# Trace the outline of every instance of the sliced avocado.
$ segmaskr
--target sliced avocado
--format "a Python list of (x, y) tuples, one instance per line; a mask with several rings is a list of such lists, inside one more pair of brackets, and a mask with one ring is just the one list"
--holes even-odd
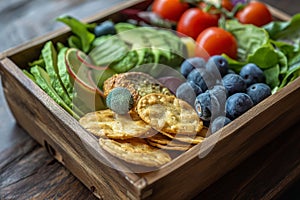
[(109, 69), (110, 68), (116, 72), (118, 73), (122, 73), (126, 72), (135, 67), (138, 62), (138, 56), (136, 51), (132, 50), (128, 52), (125, 57), (123, 57), (120, 61), (114, 62), (109, 65)]
[(121, 33), (121, 32), (130, 30), (136, 28), (136, 26), (132, 24), (128, 23), (121, 22), (116, 24), (115, 23), (115, 28), (117, 32), (117, 33)]
[(91, 51), (89, 55), (93, 63), (98, 66), (106, 66), (114, 62), (118, 62), (119, 61), (126, 56), (129, 50), (128, 46), (126, 45), (124, 41), (120, 40), (117, 36), (111, 36), (109, 37), (107, 36), (103, 36), (98, 38), (94, 41), (95, 48)]
[(58, 94), (68, 106), (72, 107), (72, 104), (71, 99), (65, 89), (59, 77), (58, 73), (58, 63), (57, 65), (58, 60), (57, 53), (53, 44), (50, 40), (49, 42), (46, 43), (42, 50), (42, 55), (45, 62), (46, 70), (50, 78), (50, 81), (52, 86)]
[(61, 106), (68, 112), (76, 119), (78, 120), (80, 117), (69, 107), (57, 93), (52, 86), (50, 78), (46, 71), (44, 69), (37, 65), (34, 66), (30, 68), (30, 72), (33, 76), (35, 80), (35, 81), (49, 96)]

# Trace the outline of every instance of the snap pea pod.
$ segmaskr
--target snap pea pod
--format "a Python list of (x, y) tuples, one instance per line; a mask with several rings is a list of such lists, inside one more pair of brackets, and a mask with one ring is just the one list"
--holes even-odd
[(67, 105), (57, 93), (52, 86), (50, 78), (46, 71), (44, 69), (37, 65), (34, 66), (30, 68), (30, 72), (33, 76), (37, 85), (43, 89), (51, 98), (61, 106), (68, 112), (76, 119), (79, 120), (80, 117)]
[(58, 74), (58, 67), (57, 62), (58, 58), (57, 57), (57, 53), (53, 45), (54, 44), (50, 41), (46, 43), (42, 50), (42, 55), (45, 62), (46, 68), (47, 73), (49, 74), (50, 80), (52, 86), (58, 94), (68, 106), (72, 107), (72, 105), (71, 98), (69, 97), (62, 84)]
[(44, 68), (45, 68), (45, 63), (43, 58), (41, 58), (39, 59), (29, 63), (28, 65), (31, 66), (39, 65), (40, 66)]
[(70, 98), (73, 99), (73, 80), (72, 82), (69, 74), (70, 73), (68, 73), (66, 64), (65, 60), (65, 56), (66, 52), (68, 49), (69, 48), (65, 47), (61, 49), (58, 54), (58, 59), (57, 63), (58, 69), (58, 73), (63, 85), (67, 92)]
[(31, 73), (24, 69), (23, 70), (22, 69), (23, 73), (33, 81), (36, 82), (34, 77)]

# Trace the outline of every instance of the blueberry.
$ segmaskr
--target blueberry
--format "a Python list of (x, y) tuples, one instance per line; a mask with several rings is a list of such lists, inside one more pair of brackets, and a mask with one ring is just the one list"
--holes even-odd
[(224, 57), (219, 55), (215, 55), (215, 56), (210, 57), (206, 65), (207, 70), (211, 72), (215, 72), (216, 68), (217, 69), (219, 73), (220, 73), (222, 77), (226, 75), (228, 71), (228, 62)]
[(108, 20), (106, 21), (105, 21), (101, 23), (94, 28), (94, 33), (96, 37), (97, 37), (105, 35), (110, 35), (108, 34), (112, 35), (116, 34), (116, 30), (113, 22)]
[(187, 102), (191, 105), (194, 106), (195, 99), (197, 95), (198, 95), (203, 92), (202, 91), (200, 87), (194, 83), (190, 81), (182, 83), (177, 89), (176, 92), (176, 97), (186, 101)]
[(228, 97), (228, 98), (226, 102), (226, 116), (232, 120), (238, 117), (244, 113), (248, 110), (254, 105), (252, 100), (249, 95), (248, 95), (244, 93), (236, 93)]
[(210, 126), (210, 129), (212, 134), (216, 132), (217, 131), (231, 122), (232, 121), (228, 118), (224, 116), (219, 116), (213, 120)]
[(205, 121), (209, 121), (210, 120), (212, 115), (219, 112), (220, 105), (216, 97), (215, 96), (210, 94), (209, 91), (207, 91), (197, 96), (195, 102), (194, 107), (195, 105), (195, 109), (199, 117), (200, 118)]
[(195, 68), (205, 68), (205, 60), (203, 58), (197, 57), (192, 57), (194, 58), (189, 58), (184, 61), (181, 65), (180, 71), (182, 75), (186, 78), (187, 78), (188, 74)]
[(210, 88), (210, 93), (214, 95), (218, 98), (218, 100), (224, 99), (225, 100), (227, 99), (226, 92), (226, 88), (222, 85), (215, 85), (211, 90)]
[(210, 88), (212, 88), (215, 84), (215, 80), (211, 75), (211, 74), (206, 71), (206, 70), (202, 68), (198, 68), (193, 70), (189, 73), (189, 74), (187, 78), (188, 81), (192, 81), (193, 82), (197, 85), (200, 86), (203, 92)]
[(242, 67), (242, 68), (240, 72), (240, 76), (245, 80), (248, 88), (251, 85), (255, 83), (261, 83), (265, 81), (265, 77), (263, 72), (257, 65), (253, 63), (249, 63)]
[(224, 76), (222, 80), (227, 93), (227, 96), (229, 96), (235, 93), (242, 92), (244, 92), (246, 89), (247, 88), (246, 83), (242, 77), (236, 74), (228, 74)]
[(106, 99), (106, 103), (107, 107), (111, 109), (113, 111), (119, 114), (126, 114), (133, 106), (134, 102), (133, 97), (131, 93), (128, 89), (121, 87), (116, 87), (110, 91)]
[(252, 100), (255, 105), (262, 101), (264, 99), (271, 95), (271, 89), (267, 84), (263, 83), (255, 83), (248, 87), (246, 93), (250, 96)]

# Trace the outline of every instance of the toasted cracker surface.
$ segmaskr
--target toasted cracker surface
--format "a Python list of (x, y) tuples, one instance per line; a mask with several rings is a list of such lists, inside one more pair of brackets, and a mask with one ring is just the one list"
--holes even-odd
[(187, 143), (192, 144), (198, 144), (202, 142), (202, 141), (206, 138), (202, 136), (205, 135), (207, 131), (207, 128), (203, 128), (200, 133), (196, 134), (186, 135), (180, 134), (176, 134), (165, 132), (160, 132), (164, 135), (170, 138), (178, 141)]
[(124, 87), (128, 89), (131, 93), (134, 99), (135, 104), (141, 97), (151, 93), (161, 93), (169, 95), (172, 93), (157, 80), (153, 77), (145, 73), (141, 72), (127, 72), (125, 73), (117, 74), (111, 77), (104, 82), (103, 91), (104, 89), (104, 95), (107, 96), (111, 90), (117, 87)]
[(137, 138), (125, 140), (114, 140), (110, 139), (100, 138), (99, 141), (100, 146), (105, 150), (114, 156), (115, 156), (127, 162), (135, 164), (140, 165), (151, 167), (159, 167), (171, 161), (171, 158), (167, 152), (151, 146), (143, 139)]
[(102, 110), (90, 113), (87, 114), (80, 119), (79, 122), (81, 125), (93, 134), (100, 137), (106, 137), (116, 139), (125, 139), (143, 136), (152, 135), (154, 131), (150, 126), (140, 119), (134, 119), (134, 121), (130, 115), (119, 115), (108, 109), (106, 110)]
[(195, 110), (186, 102), (176, 97), (162, 94), (152, 93), (142, 97), (139, 101), (137, 105), (137, 113), (144, 121), (155, 129), (159, 131), (177, 134), (177, 133), (184, 134), (191, 134), (200, 132), (203, 127), (203, 123), (199, 118)]
[(185, 151), (189, 150), (192, 146), (187, 144), (183, 145), (178, 145), (178, 146), (166, 144), (168, 145), (166, 145), (154, 142), (150, 140), (149, 139), (148, 143), (153, 146), (161, 149), (176, 151)]

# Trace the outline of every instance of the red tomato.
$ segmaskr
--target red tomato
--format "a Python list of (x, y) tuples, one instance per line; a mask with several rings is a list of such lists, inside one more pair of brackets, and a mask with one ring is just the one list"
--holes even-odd
[(232, 0), (222, 0), (221, 2), (221, 6), (227, 10), (230, 11), (232, 10), (234, 6), (231, 1)]
[(218, 26), (218, 17), (214, 15), (212, 15), (203, 11), (198, 8), (191, 8), (184, 12), (179, 21), (177, 25), (177, 30), (178, 32), (191, 37), (195, 40), (199, 34), (204, 30), (209, 27), (216, 26)]
[(246, 24), (252, 24), (258, 26), (262, 26), (272, 21), (272, 16), (268, 8), (265, 4), (260, 2), (252, 1), (246, 7), (241, 10), (237, 12), (236, 17), (241, 23)]
[(172, 21), (178, 21), (181, 16), (189, 7), (190, 6), (186, 3), (179, 2), (181, 1), (179, 0), (155, 0), (152, 5), (152, 11), (161, 17)]
[(237, 57), (237, 42), (235, 38), (232, 34), (225, 30), (221, 28), (217, 27), (210, 27), (203, 31), (197, 38), (196, 43), (197, 45), (195, 54), (200, 57), (202, 57), (208, 60), (208, 56), (219, 55), (223, 54), (223, 53), (234, 59)]

